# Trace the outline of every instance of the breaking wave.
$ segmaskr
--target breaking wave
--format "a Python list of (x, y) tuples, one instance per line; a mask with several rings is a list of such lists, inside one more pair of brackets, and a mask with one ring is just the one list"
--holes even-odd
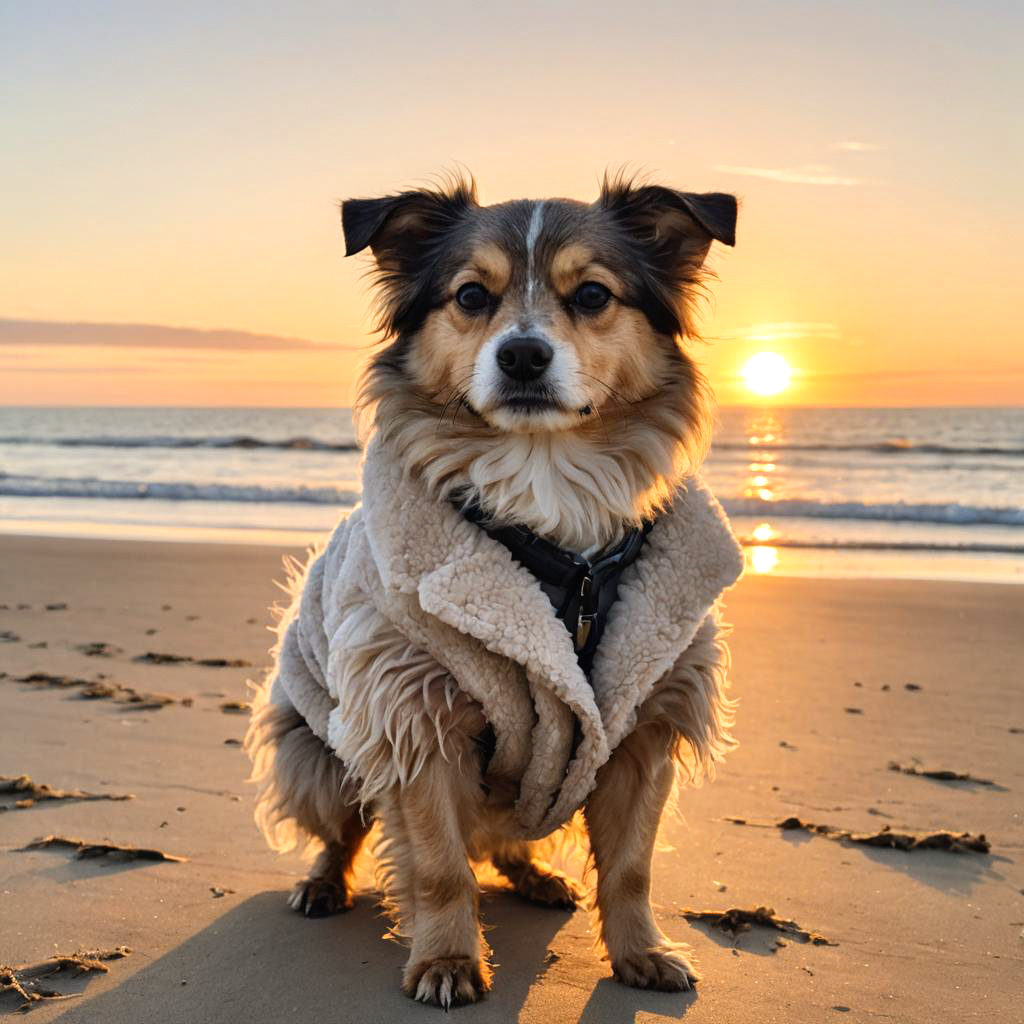
[(734, 442), (714, 442), (713, 451), (740, 451), (748, 453), (762, 449), (773, 452), (784, 451), (807, 452), (861, 452), (900, 455), (931, 454), (962, 456), (983, 456), (1024, 457), (1024, 447), (983, 445), (975, 446), (959, 446), (929, 443), (917, 443), (904, 439), (892, 439), (873, 443), (855, 444), (796, 443), (778, 442), (772, 440), (761, 439), (744, 443)]
[(185, 436), (152, 436), (130, 437), (104, 436), (80, 437), (34, 438), (18, 436), (0, 437), (0, 444), (15, 445), (35, 445), (74, 448), (118, 448), (131, 449), (144, 448), (167, 449), (226, 449), (349, 452), (358, 452), (361, 448), (354, 442), (329, 442), (303, 436), (274, 439), (261, 438), (247, 435), (193, 437)]
[(823, 502), (810, 499), (783, 499), (769, 501), (753, 498), (724, 498), (721, 502), (731, 516), (788, 517), (835, 520), (859, 520), (957, 525), (981, 525), (1024, 526), (1024, 509), (1017, 507), (981, 507), (954, 503), (942, 504), (831, 502)]
[(0, 495), (30, 497), (52, 497), (110, 499), (151, 499), (185, 501), (310, 504), (352, 507), (359, 501), (361, 492), (329, 486), (268, 487), (255, 485), (215, 484), (192, 484), (177, 482), (110, 480), (94, 478), (54, 478), (0, 474)]

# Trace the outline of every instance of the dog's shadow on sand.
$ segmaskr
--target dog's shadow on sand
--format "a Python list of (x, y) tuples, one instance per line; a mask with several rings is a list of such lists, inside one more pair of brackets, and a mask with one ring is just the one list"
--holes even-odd
[[(442, 1021), (441, 1010), (412, 1002), (400, 992), (399, 981), (408, 950), (382, 938), (387, 926), (372, 894), (361, 894), (352, 912), (324, 919), (306, 920), (287, 909), (283, 892), (267, 892), (242, 901), (199, 933), (96, 997), (70, 1006), (56, 1019), (64, 1024), (97, 1024), (111, 1020), (158, 1021), (162, 1024), (235, 1024), (277, 1024), (288, 1019), (316, 1024), (394, 1024), (399, 1021)], [(567, 974), (560, 956), (551, 954), (550, 941), (571, 920), (568, 913), (529, 906), (509, 893), (485, 892), (481, 907), (496, 967), (494, 989), (483, 1002), (451, 1011), (462, 1021), (514, 1022), (550, 968), (558, 973), (549, 980), (553, 990), (541, 999), (585, 1005), (579, 1019), (586, 1024), (629, 1022), (642, 1012), (678, 1018), (684, 1014), (696, 994), (674, 995), (629, 990), (608, 979), (594, 982), (594, 975), (608, 971), (607, 963), (595, 962), (583, 981), (591, 993), (580, 992), (582, 978)], [(146, 950), (136, 948), (132, 958), (136, 966)]]

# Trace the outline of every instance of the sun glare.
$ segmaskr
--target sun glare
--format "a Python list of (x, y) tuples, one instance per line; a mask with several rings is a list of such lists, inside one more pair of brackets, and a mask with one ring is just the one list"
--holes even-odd
[(791, 370), (785, 359), (776, 353), (770, 352), (761, 352), (751, 357), (743, 366), (742, 375), (749, 390), (759, 395), (766, 396), (779, 394), (789, 385)]

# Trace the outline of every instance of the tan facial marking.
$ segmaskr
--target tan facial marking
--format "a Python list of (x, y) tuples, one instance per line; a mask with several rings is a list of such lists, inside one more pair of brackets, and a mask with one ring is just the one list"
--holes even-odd
[(472, 253), (466, 266), (456, 274), (452, 280), (452, 290), (456, 290), (464, 284), (477, 281), (482, 284), (493, 294), (501, 294), (507, 288), (511, 274), (511, 261), (507, 253), (498, 244), (486, 243), (477, 247)]
[(550, 269), (551, 283), (556, 292), (562, 295), (568, 295), (584, 281), (595, 281), (604, 285), (615, 294), (621, 293), (621, 283), (617, 277), (606, 268), (596, 261), (593, 253), (588, 247), (580, 243), (570, 243), (558, 250), (552, 259)]

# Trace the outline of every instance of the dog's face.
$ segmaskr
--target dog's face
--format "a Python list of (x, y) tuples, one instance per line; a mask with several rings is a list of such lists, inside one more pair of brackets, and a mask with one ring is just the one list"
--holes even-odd
[(346, 201), (342, 211), (348, 255), (370, 246), (377, 261), (382, 326), (395, 340), (381, 358), (442, 408), (463, 403), (492, 427), (509, 432), (569, 430), (598, 414), (652, 397), (671, 380), (694, 369), (675, 339), (686, 334), (688, 305), (713, 238), (733, 245), (736, 199), (722, 194), (697, 195), (620, 182), (608, 184), (593, 204), (561, 199), (509, 202), (489, 207), (478, 206), (471, 188), (461, 183), (446, 191), (416, 191), (382, 199)]

